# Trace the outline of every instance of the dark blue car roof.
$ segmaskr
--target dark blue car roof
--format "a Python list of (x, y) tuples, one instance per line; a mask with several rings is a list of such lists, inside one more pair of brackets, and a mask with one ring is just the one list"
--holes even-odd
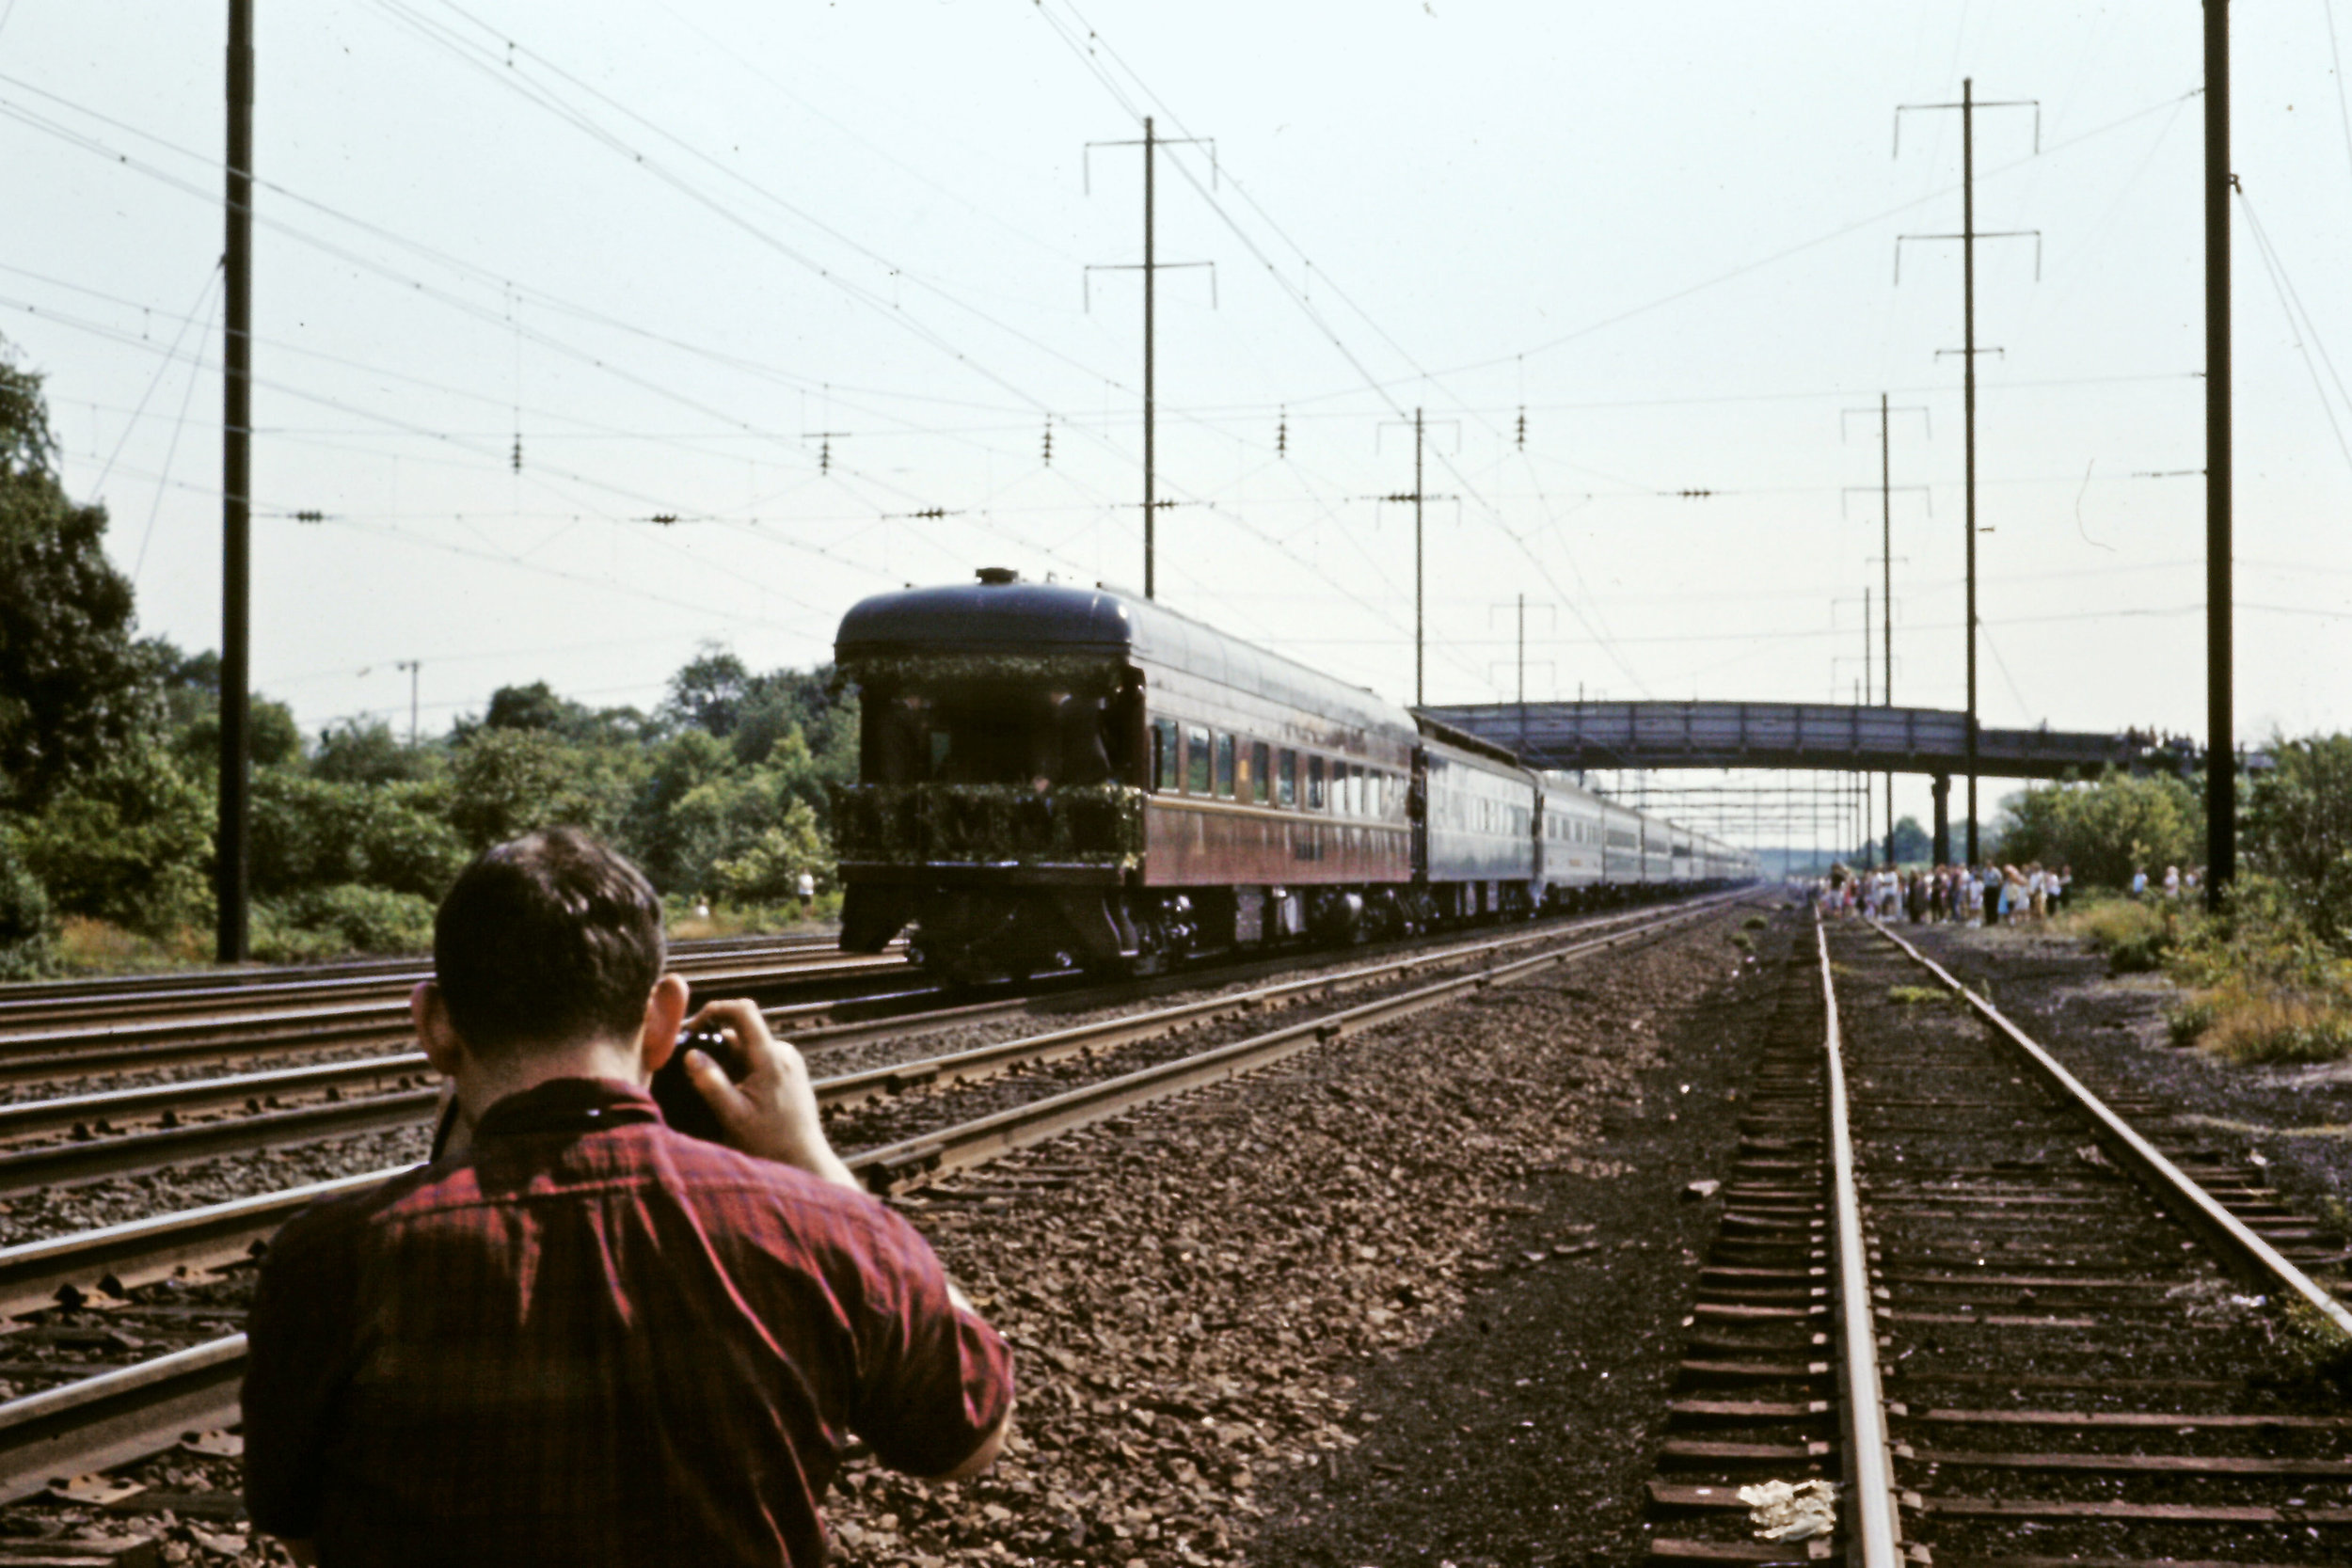
[(863, 656), (1003, 651), (1096, 653), (1172, 669), (1408, 741), (1416, 733), (1412, 715), (1365, 689), (1347, 685), (1146, 599), (1099, 587), (1019, 582), (977, 583), (882, 593), (861, 601), (846, 614), (835, 640), (836, 659), (847, 665)]

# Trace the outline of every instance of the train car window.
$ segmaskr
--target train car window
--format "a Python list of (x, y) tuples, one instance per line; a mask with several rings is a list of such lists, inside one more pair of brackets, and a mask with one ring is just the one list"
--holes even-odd
[(1151, 723), (1152, 766), (1152, 787), (1158, 791), (1175, 790), (1179, 783), (1179, 727), (1175, 721), (1168, 719), (1155, 719)]
[(1326, 808), (1325, 783), (1325, 760), (1318, 756), (1310, 756), (1308, 760), (1308, 791), (1307, 809), (1320, 812)]
[(1279, 753), (1279, 789), (1278, 803), (1284, 808), (1296, 806), (1297, 801), (1297, 757), (1294, 750), (1284, 749)]
[(1216, 792), (1217, 796), (1231, 799), (1235, 793), (1236, 745), (1234, 736), (1229, 733), (1218, 733), (1216, 741)]
[(1270, 799), (1272, 784), (1271, 769), (1271, 748), (1266, 742), (1253, 743), (1250, 755), (1249, 776), (1251, 783), (1250, 798), (1258, 803), (1266, 803)]
[(1186, 734), (1186, 789), (1189, 793), (1204, 796), (1211, 794), (1213, 767), (1210, 734), (1204, 726), (1188, 726)]

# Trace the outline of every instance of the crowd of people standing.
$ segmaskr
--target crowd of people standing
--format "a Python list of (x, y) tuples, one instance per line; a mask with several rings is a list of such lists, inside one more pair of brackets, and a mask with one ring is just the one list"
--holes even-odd
[(2072, 890), (2072, 866), (2049, 869), (2035, 862), (2023, 868), (1988, 863), (1980, 866), (1951, 864), (1911, 870), (1882, 868), (1857, 872), (1839, 864), (1816, 885), (1816, 898), (1825, 914), (1841, 917), (1860, 913), (1889, 921), (1907, 919), (1913, 924), (1951, 922), (1969, 926), (2015, 925), (2042, 921), (2061, 911)]

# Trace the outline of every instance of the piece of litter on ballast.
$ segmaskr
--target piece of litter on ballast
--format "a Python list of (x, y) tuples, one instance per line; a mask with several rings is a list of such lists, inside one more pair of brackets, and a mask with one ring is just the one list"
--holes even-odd
[(1780, 1542), (1801, 1541), (1834, 1532), (1836, 1523), (1836, 1482), (1823, 1480), (1810, 1480), (1794, 1484), (1778, 1481), (1739, 1488), (1739, 1499), (1749, 1504), (1756, 1535), (1760, 1539)]

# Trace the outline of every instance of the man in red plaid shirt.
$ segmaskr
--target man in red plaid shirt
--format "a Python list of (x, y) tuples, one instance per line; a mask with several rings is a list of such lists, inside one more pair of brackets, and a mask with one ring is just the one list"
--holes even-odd
[(861, 1187), (826, 1143), (804, 1064), (745, 1001), (708, 1004), (692, 1023), (721, 1029), (751, 1070), (739, 1084), (699, 1052), (686, 1065), (732, 1148), (672, 1132), (645, 1089), (687, 1024), (687, 983), (665, 971), (660, 902), (637, 868), (583, 834), (559, 828), (487, 850), (463, 872), (436, 917), (436, 975), (413, 998), (422, 1049), (455, 1084), (458, 1134), (437, 1161), (372, 1192), (317, 1205), (290, 1223), (270, 1246), (249, 1322), (250, 1363), (244, 1394), (247, 1504), (255, 1527), (325, 1564), (820, 1564), (826, 1552), (819, 1505), (852, 1432), (894, 1468), (950, 1480), (986, 1469), (1003, 1445), (1013, 1400), (1009, 1352), (948, 1282), (922, 1237)]

